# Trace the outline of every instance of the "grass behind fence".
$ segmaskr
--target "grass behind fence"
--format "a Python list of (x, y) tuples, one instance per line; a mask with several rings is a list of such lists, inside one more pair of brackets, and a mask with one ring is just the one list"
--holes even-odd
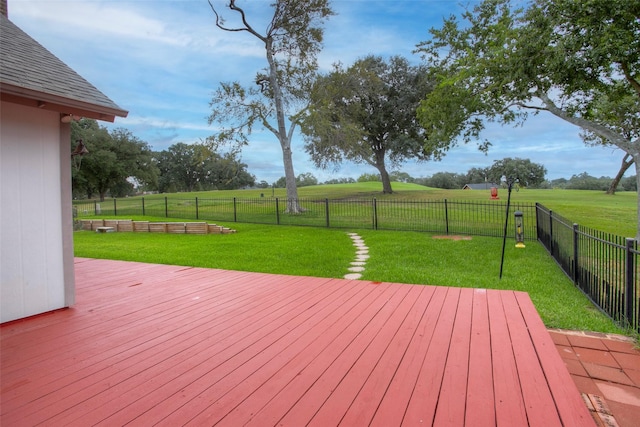
[[(238, 223), (314, 226), (318, 227), (415, 231), (477, 235), (498, 237), (504, 234), (506, 201), (410, 200), (384, 199), (298, 199), (297, 203), (302, 208), (302, 212), (294, 214), (287, 213), (287, 200), (276, 198), (234, 198), (230, 199), (172, 198), (167, 196), (160, 199), (118, 199), (105, 203), (90, 205), (77, 204), (76, 208), (81, 217), (113, 215), (123, 218), (135, 215), (149, 215), (170, 218), (188, 218), (192, 220), (224, 221)], [(536, 239), (535, 205), (530, 203), (513, 202), (509, 215), (511, 226), (506, 229), (508, 237), (514, 235), (513, 213), (518, 210), (524, 211), (524, 239)]]
[[(635, 237), (637, 225), (637, 192), (620, 192), (612, 196), (601, 191), (552, 189), (542, 190), (521, 189), (512, 193), (512, 203), (541, 203), (559, 214), (587, 227), (628, 237)], [(388, 195), (381, 194), (381, 184), (376, 182), (366, 183), (323, 185), (299, 188), (299, 198), (343, 200), (350, 199), (409, 201), (457, 200), (489, 202), (490, 190), (450, 190), (436, 189), (408, 183), (393, 183), (394, 194)], [(270, 189), (263, 189), (218, 191), (148, 195), (143, 198), (148, 215), (165, 216), (164, 197), (170, 198), (170, 216), (177, 217), (187, 209), (192, 209), (196, 197), (209, 200), (213, 203), (226, 204), (225, 220), (233, 220), (232, 201), (234, 197), (246, 199), (265, 200), (276, 197), (286, 200), (285, 189)], [(118, 216), (141, 215), (141, 197), (118, 199)], [(76, 201), (78, 212), (82, 217), (85, 210), (91, 215), (94, 205), (94, 201)], [(109, 213), (113, 206), (112, 198), (100, 204)], [(500, 202), (506, 202), (508, 192), (504, 189), (499, 189)], [(263, 217), (270, 215), (262, 212)]]

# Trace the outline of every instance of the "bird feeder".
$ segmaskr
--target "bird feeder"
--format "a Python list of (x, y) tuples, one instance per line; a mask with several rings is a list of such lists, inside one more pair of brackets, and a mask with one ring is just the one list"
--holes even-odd
[(514, 213), (515, 217), (515, 226), (516, 248), (525, 248), (524, 240), (523, 223), (523, 211), (517, 211)]
[(495, 187), (491, 187), (491, 195), (490, 199), (493, 200), (497, 200), (499, 199), (498, 194), (498, 189)]

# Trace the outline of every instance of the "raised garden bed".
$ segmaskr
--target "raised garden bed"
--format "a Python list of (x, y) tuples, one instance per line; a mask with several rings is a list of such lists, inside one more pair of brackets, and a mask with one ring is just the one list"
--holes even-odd
[(235, 230), (215, 224), (211, 224), (204, 222), (157, 222), (124, 220), (108, 220), (102, 219), (86, 220), (81, 220), (83, 230), (92, 231), (102, 231), (108, 228), (118, 232), (150, 232), (180, 234), (227, 234), (237, 232)]

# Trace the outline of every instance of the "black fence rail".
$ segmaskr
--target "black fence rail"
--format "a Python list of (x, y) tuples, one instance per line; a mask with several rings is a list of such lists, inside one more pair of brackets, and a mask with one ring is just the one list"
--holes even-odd
[(640, 275), (638, 260), (638, 245), (636, 240), (592, 229), (575, 224), (541, 205), (537, 203), (537, 224), (538, 240), (543, 244), (565, 272), (574, 282), (593, 302), (618, 323), (640, 333)]
[[(155, 198), (113, 199), (105, 202), (89, 201), (74, 201), (74, 208), (78, 215), (86, 217), (95, 216), (149, 216), (227, 222), (312, 226), (338, 228), (415, 231), (449, 234), (459, 234), (498, 237), (503, 237), (506, 211), (506, 203), (502, 201), (489, 202), (444, 200), (426, 201), (362, 199), (299, 199), (295, 201), (271, 197), (251, 198), (234, 198), (218, 199), (153, 197)], [(510, 217), (517, 210), (523, 212), (525, 239), (532, 240), (537, 239), (536, 206), (530, 203), (512, 203)], [(291, 204), (298, 204), (302, 209), (301, 213), (289, 213)], [(515, 230), (513, 226), (508, 228), (508, 236), (514, 237)], [(508, 219), (513, 225), (513, 218)]]

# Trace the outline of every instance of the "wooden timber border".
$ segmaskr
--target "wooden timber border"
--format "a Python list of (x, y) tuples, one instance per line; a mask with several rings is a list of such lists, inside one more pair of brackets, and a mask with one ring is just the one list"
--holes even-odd
[(146, 232), (159, 233), (182, 234), (228, 234), (237, 232), (235, 230), (222, 226), (205, 222), (155, 222), (143, 221), (123, 220), (96, 219), (92, 220), (81, 220), (83, 230), (92, 231), (98, 231), (107, 227), (111, 227), (114, 231), (121, 232)]

